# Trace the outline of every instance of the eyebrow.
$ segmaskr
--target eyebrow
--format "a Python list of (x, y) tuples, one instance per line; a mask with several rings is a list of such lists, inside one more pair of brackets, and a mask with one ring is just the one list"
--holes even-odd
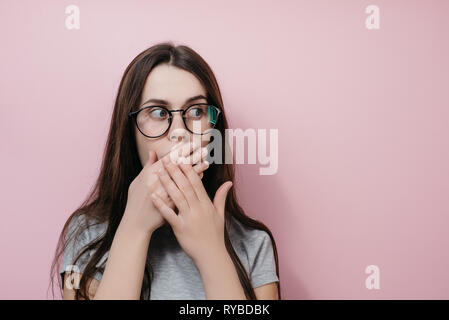
[[(169, 105), (171, 104), (167, 101), (162, 99), (151, 98), (143, 103), (142, 106), (148, 103), (152, 103), (151, 102), (163, 105)], [(203, 95), (196, 95), (198, 96), (194, 96), (186, 100), (184, 104), (185, 105), (189, 103), (200, 99), (204, 99), (207, 100), (207, 98)]]

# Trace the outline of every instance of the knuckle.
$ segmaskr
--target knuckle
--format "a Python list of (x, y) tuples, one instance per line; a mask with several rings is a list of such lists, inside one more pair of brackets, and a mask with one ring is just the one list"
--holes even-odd
[(179, 202), (178, 203), (183, 201), (184, 200), (182, 196), (178, 194), (176, 194), (172, 196), (172, 197), (175, 202)]
[(180, 182), (179, 185), (179, 189), (183, 190), (187, 190), (188, 192), (189, 188), (188, 189), (189, 185), (188, 184), (184, 182)]
[(162, 198), (168, 198), (168, 196), (167, 192), (163, 189), (159, 189), (159, 193)]
[(202, 187), (202, 184), (201, 180), (197, 179), (199, 180), (195, 181), (194, 186), (197, 190), (198, 189)]
[(157, 189), (154, 183), (150, 182), (147, 182), (146, 185), (147, 191), (151, 193), (155, 191)]

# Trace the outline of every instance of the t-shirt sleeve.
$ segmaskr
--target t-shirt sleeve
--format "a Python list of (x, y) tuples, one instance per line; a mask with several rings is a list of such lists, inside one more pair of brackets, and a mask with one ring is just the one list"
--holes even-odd
[[(62, 282), (62, 289), (64, 289), (64, 276), (65, 272), (74, 272), (82, 274), (94, 251), (92, 250), (86, 252), (74, 263), (75, 260), (79, 253), (89, 244), (99, 236), (98, 231), (90, 226), (79, 234), (78, 231), (81, 226), (81, 222), (84, 221), (82, 217), (75, 217), (69, 225), (66, 240), (68, 243), (64, 250), (63, 261), (60, 271)], [(102, 262), (104, 262), (106, 255), (96, 264), (98, 270), (93, 277), (99, 281), (100, 281), (104, 271), (101, 267)]]
[(251, 255), (253, 256), (253, 262), (250, 269), (250, 280), (253, 287), (254, 288), (273, 282), (278, 282), (279, 280), (276, 271), (276, 265), (274, 256), (274, 252), (271, 239), (269, 235), (266, 231), (262, 230), (258, 230), (255, 237), (253, 239), (253, 245), (252, 247), (254, 251)]

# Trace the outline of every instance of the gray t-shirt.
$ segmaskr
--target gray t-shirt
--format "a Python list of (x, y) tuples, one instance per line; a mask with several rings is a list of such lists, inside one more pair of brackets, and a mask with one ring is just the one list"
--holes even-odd
[[(176, 300), (180, 299), (191, 300), (202, 300), (206, 299), (200, 273), (193, 261), (183, 250), (179, 244), (170, 226), (166, 225), (153, 232), (150, 242), (147, 258), (147, 263), (151, 263), (154, 273), (154, 277), (151, 284), (151, 291), (150, 300)], [(268, 234), (264, 231), (247, 227), (233, 217), (229, 232), (229, 236), (233, 247), (244, 267), (254, 288), (273, 282), (279, 281), (277, 276), (272, 243)], [(91, 225), (74, 241), (70, 241), (64, 253), (64, 259), (60, 273), (63, 281), (65, 271), (71, 270), (82, 273), (93, 251), (84, 254), (74, 268), (72, 262), (83, 247), (104, 233), (106, 224)], [(105, 269), (100, 266), (107, 258), (109, 252), (106, 252), (97, 265), (98, 270), (94, 277), (100, 282)], [(73, 232), (82, 218), (73, 219), (69, 227), (69, 232)]]

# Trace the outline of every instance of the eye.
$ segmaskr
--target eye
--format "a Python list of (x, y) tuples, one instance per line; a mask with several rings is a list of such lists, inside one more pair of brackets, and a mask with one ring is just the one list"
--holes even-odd
[(198, 106), (200, 107), (193, 107), (189, 109), (187, 113), (187, 117), (192, 118), (200, 118), (204, 116), (205, 114), (205, 112), (204, 107)]
[(168, 112), (164, 109), (157, 107), (153, 108), (149, 108), (149, 109), (148, 113), (151, 118), (157, 120), (162, 120), (167, 118), (168, 116)]

